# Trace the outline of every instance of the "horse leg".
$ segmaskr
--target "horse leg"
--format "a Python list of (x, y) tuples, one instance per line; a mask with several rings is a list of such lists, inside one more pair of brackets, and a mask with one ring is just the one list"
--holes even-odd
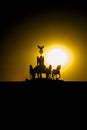
[(32, 78), (35, 78), (35, 73), (33, 71), (32, 76)]
[(59, 79), (61, 77), (60, 72), (59, 70)]
[(46, 74), (46, 79), (47, 77), (47, 72)]
[(50, 74), (46, 73), (46, 78), (49, 78), (49, 75)]
[(49, 69), (48, 74), (48, 78), (51, 78), (51, 71)]
[(46, 78), (48, 78), (49, 77), (48, 70), (47, 68), (46, 70)]
[(59, 79), (61, 76), (61, 74), (59, 74)]
[(56, 74), (56, 80), (58, 80), (58, 74)]
[(42, 78), (42, 73), (40, 73), (40, 78)]
[(50, 78), (52, 78), (51, 71), (50, 72)]
[(39, 78), (39, 73), (37, 73), (37, 77)]
[(52, 77), (54, 81), (54, 74), (52, 72)]

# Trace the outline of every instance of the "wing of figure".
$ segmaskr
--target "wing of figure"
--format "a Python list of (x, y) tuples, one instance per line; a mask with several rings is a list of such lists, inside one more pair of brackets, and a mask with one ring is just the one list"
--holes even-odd
[(44, 47), (43, 45), (42, 47), (38, 45), (37, 47), (40, 49), (43, 49)]
[(43, 46), (40, 48), (43, 49), (45, 47)]
[(40, 49), (42, 48), (38, 45), (37, 47)]

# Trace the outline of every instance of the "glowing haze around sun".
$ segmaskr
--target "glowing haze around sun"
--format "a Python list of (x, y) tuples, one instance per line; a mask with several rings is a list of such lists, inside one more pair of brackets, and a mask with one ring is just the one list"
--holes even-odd
[(62, 67), (63, 68), (66, 64), (67, 66), (67, 64), (69, 60), (69, 55), (67, 51), (62, 48), (58, 48), (54, 47), (52, 48), (47, 52), (45, 57), (46, 59), (46, 63), (50, 65), (51, 64), (54, 69), (55, 67), (56, 69), (57, 65), (61, 65)]

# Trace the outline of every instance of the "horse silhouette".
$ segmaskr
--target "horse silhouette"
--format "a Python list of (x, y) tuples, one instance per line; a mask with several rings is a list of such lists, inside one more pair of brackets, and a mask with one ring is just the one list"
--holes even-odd
[(57, 68), (52, 70), (52, 78), (54, 79), (56, 75), (56, 79), (57, 79), (61, 77), (60, 73), (61, 65), (58, 65)]
[(30, 78), (35, 78), (35, 73), (33, 68), (32, 65), (29, 66), (30, 70), (29, 68), (30, 72)]
[(39, 65), (34, 68), (34, 73), (38, 75), (37, 76), (38, 78), (42, 78), (42, 73), (45, 73), (46, 71), (46, 66), (44, 65), (40, 66), (42, 65)]
[(51, 75), (52, 65), (49, 65), (48, 69), (47, 67), (46, 70), (46, 78), (51, 78)]

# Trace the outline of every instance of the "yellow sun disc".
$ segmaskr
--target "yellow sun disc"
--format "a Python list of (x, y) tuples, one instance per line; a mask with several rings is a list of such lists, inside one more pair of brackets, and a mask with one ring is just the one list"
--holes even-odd
[(53, 68), (58, 67), (56, 66), (60, 64), (62, 67), (65, 66), (68, 60), (68, 56), (65, 50), (58, 48), (54, 48), (50, 50), (46, 55), (46, 60), (47, 64), (51, 64)]

